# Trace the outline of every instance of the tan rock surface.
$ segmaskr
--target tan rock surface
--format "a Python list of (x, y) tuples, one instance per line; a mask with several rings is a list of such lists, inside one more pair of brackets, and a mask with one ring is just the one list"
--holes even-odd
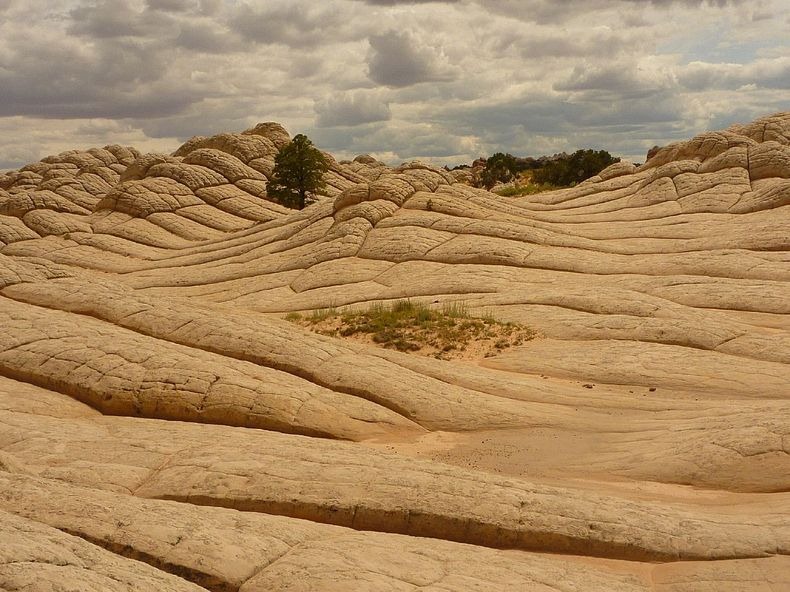
[(115, 554), (101, 549), (79, 538), (50, 527), (0, 511), (0, 539), (3, 543), (0, 547), (0, 588), (10, 592), (34, 590), (45, 592), (68, 592), (87, 591), (91, 592), (138, 591), (158, 590), (164, 592), (197, 592), (203, 588), (139, 562), (120, 558)]
[(146, 497), (284, 515), (367, 530), (443, 538), (487, 546), (640, 560), (721, 559), (788, 554), (790, 527), (784, 517), (790, 509), (790, 495), (778, 493), (766, 498), (755, 496), (717, 508), (689, 504), (652, 502), (605, 495), (476, 472), (359, 447), (354, 444), (218, 426), (109, 417), (57, 418), (15, 413), (13, 409), (0, 412), (4, 435), (0, 448), (38, 475), (92, 487), (108, 487)]
[[(465, 590), (473, 582), (478, 586), (520, 586), (536, 588), (562, 574), (577, 582), (586, 579), (590, 590), (646, 590), (636, 574), (620, 574), (604, 567), (591, 568), (570, 560), (515, 552), (504, 552), (439, 541), (375, 533), (367, 533), (285, 517), (108, 494), (97, 490), (77, 488), (53, 481), (24, 477), (4, 476), (0, 472), (0, 507), (71, 533), (127, 557), (141, 559), (163, 570), (179, 574), (186, 579), (211, 590), (348, 590), (377, 589), (410, 590), (428, 585), (444, 590)], [(475, 564), (484, 557), (487, 567), (483, 572)]]
[[(302, 212), (291, 212), (265, 199), (276, 152), (290, 139), (283, 127), (268, 122), (242, 133), (193, 138), (171, 155), (144, 155), (119, 146), (68, 152), (0, 176), (0, 512), (0, 583), (0, 589), (42, 589), (381, 590), (779, 590), (790, 586), (790, 316), (790, 114), (782, 113), (658, 149), (642, 167), (621, 163), (570, 189), (510, 200), (457, 183), (454, 175), (414, 162), (392, 169), (364, 155), (351, 162), (330, 160), (328, 196)], [(536, 328), (541, 337), (483, 360), (447, 363), (311, 333), (280, 318), (288, 312), (389, 302), (405, 297), (437, 306), (450, 303)]]

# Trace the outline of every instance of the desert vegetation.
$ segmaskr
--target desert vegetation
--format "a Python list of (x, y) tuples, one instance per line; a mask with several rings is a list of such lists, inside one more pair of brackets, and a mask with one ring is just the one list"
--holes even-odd
[(533, 180), (538, 184), (550, 184), (556, 186), (572, 186), (597, 174), (609, 166), (621, 160), (612, 156), (604, 150), (581, 149), (566, 157), (554, 159), (541, 168), (534, 171)]
[(596, 175), (605, 168), (621, 160), (604, 150), (582, 149), (569, 155), (565, 153), (557, 154), (551, 157), (545, 156), (539, 158), (525, 157), (516, 157), (509, 153), (498, 152), (471, 169), (470, 182), (473, 186), (493, 190), (499, 185), (507, 185), (494, 190), (498, 194), (505, 197), (524, 196), (573, 186)]
[(377, 302), (361, 310), (352, 309), (341, 311), (334, 308), (316, 310), (309, 314), (289, 313), (286, 319), (325, 335), (361, 339), (380, 346), (406, 352), (415, 352), (441, 359), (452, 359), (470, 357), (487, 357), (534, 338), (537, 332), (526, 327), (513, 323), (497, 321), (491, 314), (481, 317), (474, 317), (463, 302), (449, 302), (435, 309), (423, 303), (406, 299), (387, 304)]

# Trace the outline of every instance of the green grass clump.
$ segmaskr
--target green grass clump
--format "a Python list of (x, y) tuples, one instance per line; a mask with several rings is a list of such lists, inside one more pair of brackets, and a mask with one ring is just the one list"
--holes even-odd
[(310, 318), (310, 322), (316, 323), (320, 322), (328, 318), (332, 317), (337, 316), (337, 311), (333, 306), (332, 308), (320, 309), (312, 311)]
[(447, 317), (457, 319), (470, 317), (469, 309), (465, 303), (459, 302), (450, 302), (444, 304), (442, 308), (442, 314)]
[(311, 316), (287, 319), (310, 327), (320, 333), (345, 337), (367, 336), (376, 344), (401, 351), (410, 352), (424, 350), (438, 358), (446, 358), (463, 351), (475, 341), (490, 341), (493, 352), (521, 343), (535, 336), (533, 331), (521, 326), (497, 321), (489, 312), (483, 318), (472, 316), (466, 304), (459, 302), (446, 303), (439, 309), (406, 299), (396, 301), (391, 304), (374, 303), (365, 310), (340, 312), (333, 308), (314, 311)]

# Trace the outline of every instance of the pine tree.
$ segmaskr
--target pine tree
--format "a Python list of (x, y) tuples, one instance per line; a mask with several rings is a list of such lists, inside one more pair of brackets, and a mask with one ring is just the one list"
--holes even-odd
[(287, 207), (302, 209), (326, 186), (322, 176), (329, 169), (329, 164), (324, 156), (304, 134), (297, 134), (290, 143), (282, 148), (275, 158), (275, 165), (272, 177), (267, 188), (268, 195)]

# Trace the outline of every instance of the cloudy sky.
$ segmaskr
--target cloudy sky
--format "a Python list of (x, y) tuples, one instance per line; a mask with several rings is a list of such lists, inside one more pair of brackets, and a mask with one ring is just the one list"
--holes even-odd
[(307, 133), (318, 146), (342, 158), (368, 152), (390, 163), (417, 158), (440, 164), (455, 164), (498, 151), (535, 156), (587, 147), (603, 148), (639, 163), (649, 147), (790, 108), (790, 2), (786, 0), (451, 0), (0, 0), (0, 170), (14, 168), (62, 150), (119, 143), (148, 151), (171, 151), (190, 136), (243, 130), (260, 121), (280, 121), (293, 133)]

